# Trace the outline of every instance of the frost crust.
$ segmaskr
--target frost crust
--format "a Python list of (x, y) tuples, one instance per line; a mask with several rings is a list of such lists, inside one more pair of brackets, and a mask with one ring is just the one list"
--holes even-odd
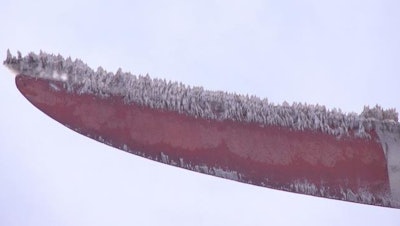
[(133, 103), (157, 109), (174, 111), (196, 117), (215, 120), (228, 120), (260, 124), (260, 126), (268, 125), (289, 127), (295, 130), (309, 130), (320, 131), (334, 136), (353, 135), (357, 137), (370, 138), (369, 131), (375, 127), (377, 121), (388, 130), (398, 130), (400, 126), (398, 122), (398, 114), (395, 109), (384, 110), (378, 105), (372, 108), (366, 106), (361, 114), (351, 113), (344, 113), (339, 109), (328, 110), (325, 106), (294, 103), (290, 105), (286, 102), (280, 105), (269, 103), (266, 98), (262, 99), (258, 97), (218, 91), (205, 90), (201, 87), (192, 87), (177, 82), (173, 82), (141, 75), (137, 76), (130, 73), (124, 72), (120, 69), (114, 74), (99, 67), (96, 72), (79, 59), (73, 60), (69, 57), (65, 59), (60, 55), (54, 55), (41, 52), (39, 54), (31, 53), (24, 57), (20, 53), (15, 57), (8, 51), (4, 64), (16, 73), (63, 82), (68, 91), (80, 94), (93, 94), (105, 98), (116, 96), (122, 97), (126, 103)]

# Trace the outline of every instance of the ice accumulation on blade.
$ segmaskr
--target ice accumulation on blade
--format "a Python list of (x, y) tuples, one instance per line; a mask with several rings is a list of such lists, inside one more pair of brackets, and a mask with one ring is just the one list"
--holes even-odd
[(376, 120), (388, 130), (399, 129), (398, 114), (395, 109), (384, 110), (379, 105), (372, 108), (366, 106), (361, 114), (351, 113), (344, 113), (339, 109), (330, 110), (323, 106), (298, 103), (277, 105), (269, 103), (267, 99), (261, 99), (255, 96), (242, 95), (218, 91), (211, 91), (198, 87), (187, 86), (181, 83), (168, 81), (164, 79), (151, 78), (147, 76), (137, 76), (124, 72), (120, 68), (115, 74), (106, 71), (100, 67), (95, 71), (78, 59), (72, 61), (70, 57), (65, 59), (60, 55), (54, 55), (41, 52), (39, 54), (31, 53), (22, 58), (20, 51), (17, 57), (11, 55), (9, 50), (4, 64), (16, 73), (63, 82), (68, 91), (83, 94), (94, 94), (106, 98), (112, 96), (122, 96), (126, 103), (134, 103), (153, 108), (174, 111), (197, 117), (219, 120), (229, 120), (258, 123), (262, 125), (273, 125), (289, 127), (295, 130), (303, 130), (307, 129), (321, 131), (325, 133), (338, 136), (349, 135), (349, 131), (354, 131), (357, 137), (369, 137), (368, 131), (374, 128)]
[(337, 199), (367, 204), (374, 205), (378, 205), (389, 206), (393, 207), (398, 208), (400, 207), (400, 201), (393, 198), (390, 193), (374, 194), (372, 193), (365, 188), (360, 188), (354, 191), (348, 188), (340, 188), (340, 195), (332, 195), (330, 190), (327, 188), (319, 186), (306, 180), (303, 181), (299, 180), (290, 185), (289, 190), (282, 186), (281, 190), (294, 191), (298, 193), (329, 198), (333, 199)]

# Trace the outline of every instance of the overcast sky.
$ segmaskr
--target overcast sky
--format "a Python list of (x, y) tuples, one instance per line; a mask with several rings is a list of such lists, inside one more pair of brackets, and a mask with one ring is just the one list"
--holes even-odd
[[(253, 1), (217, 0), (211, 1), (119, 1), (68, 1), (40, 0), (32, 1), (2, 0), (0, 10), (0, 53), (5, 59), (7, 47), (14, 53), (19, 50), (24, 54), (40, 50), (81, 59), (94, 69), (100, 66), (114, 72), (120, 67), (125, 71), (184, 82), (190, 85), (201, 85), (208, 89), (229, 91), (266, 97), (272, 102), (304, 102), (342, 108), (345, 112), (361, 112), (364, 105), (379, 105), (400, 109), (399, 93), (400, 73), (400, 0), (350, 0), (321, 1), (315, 0)], [(293, 194), (234, 182), (168, 166), (131, 155), (91, 140), (72, 131), (49, 118), (30, 104), (16, 89), (13, 76), (4, 66), (0, 69), (0, 225), (250, 225), (400, 225), (400, 210), (375, 207)]]

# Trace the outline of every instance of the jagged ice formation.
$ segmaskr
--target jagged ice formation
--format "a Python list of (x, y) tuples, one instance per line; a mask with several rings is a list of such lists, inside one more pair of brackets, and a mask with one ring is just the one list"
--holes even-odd
[(18, 56), (14, 56), (8, 51), (4, 64), (16, 73), (63, 82), (68, 91), (80, 94), (94, 94), (106, 98), (113, 96), (121, 96), (127, 104), (133, 103), (157, 109), (174, 111), (196, 117), (217, 120), (228, 120), (252, 123), (257, 123), (261, 125), (272, 125), (288, 127), (297, 130), (314, 130), (337, 136), (351, 135), (353, 131), (355, 136), (365, 138), (370, 137), (368, 131), (378, 126), (388, 130), (400, 130), (400, 125), (398, 121), (398, 114), (395, 109), (384, 110), (378, 105), (373, 108), (366, 106), (361, 114), (351, 113), (344, 113), (339, 109), (328, 110), (325, 106), (296, 103), (290, 105), (285, 102), (281, 105), (270, 104), (267, 99), (261, 99), (255, 96), (242, 95), (218, 91), (211, 91), (198, 87), (187, 86), (181, 83), (168, 81), (164, 79), (150, 78), (150, 75), (138, 76), (123, 72), (120, 68), (115, 74), (106, 71), (100, 67), (95, 71), (78, 59), (72, 61), (70, 57), (65, 59), (60, 55), (53, 55), (42, 52), (38, 54), (31, 53), (24, 57), (18, 51)]

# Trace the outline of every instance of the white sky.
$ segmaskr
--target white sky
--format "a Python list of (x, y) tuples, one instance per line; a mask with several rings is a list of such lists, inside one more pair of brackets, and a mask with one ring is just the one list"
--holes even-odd
[[(298, 0), (270, 1), (239, 1), (235, 0), (205, 1), (60, 1), (40, 0), (32, 1), (2, 0), (0, 10), (0, 53), (5, 59), (7, 47), (14, 53), (19, 49), (24, 54), (40, 50), (80, 58), (94, 68), (100, 66), (114, 72), (120, 67), (127, 71), (180, 81), (192, 85), (201, 85), (209, 89), (255, 94), (276, 103), (296, 101), (338, 107), (347, 112), (351, 111), (360, 112), (363, 106), (379, 104), (386, 108), (393, 107), (400, 109), (399, 94), (400, 74), (400, 1), (371, 0), (337, 1)], [(98, 143), (69, 130), (51, 119), (32, 106), (16, 89), (13, 76), (4, 67), (0, 67), (0, 225), (249, 225), (400, 225), (400, 210), (361, 205), (276, 191), (221, 179), (171, 167), (134, 156)]]

